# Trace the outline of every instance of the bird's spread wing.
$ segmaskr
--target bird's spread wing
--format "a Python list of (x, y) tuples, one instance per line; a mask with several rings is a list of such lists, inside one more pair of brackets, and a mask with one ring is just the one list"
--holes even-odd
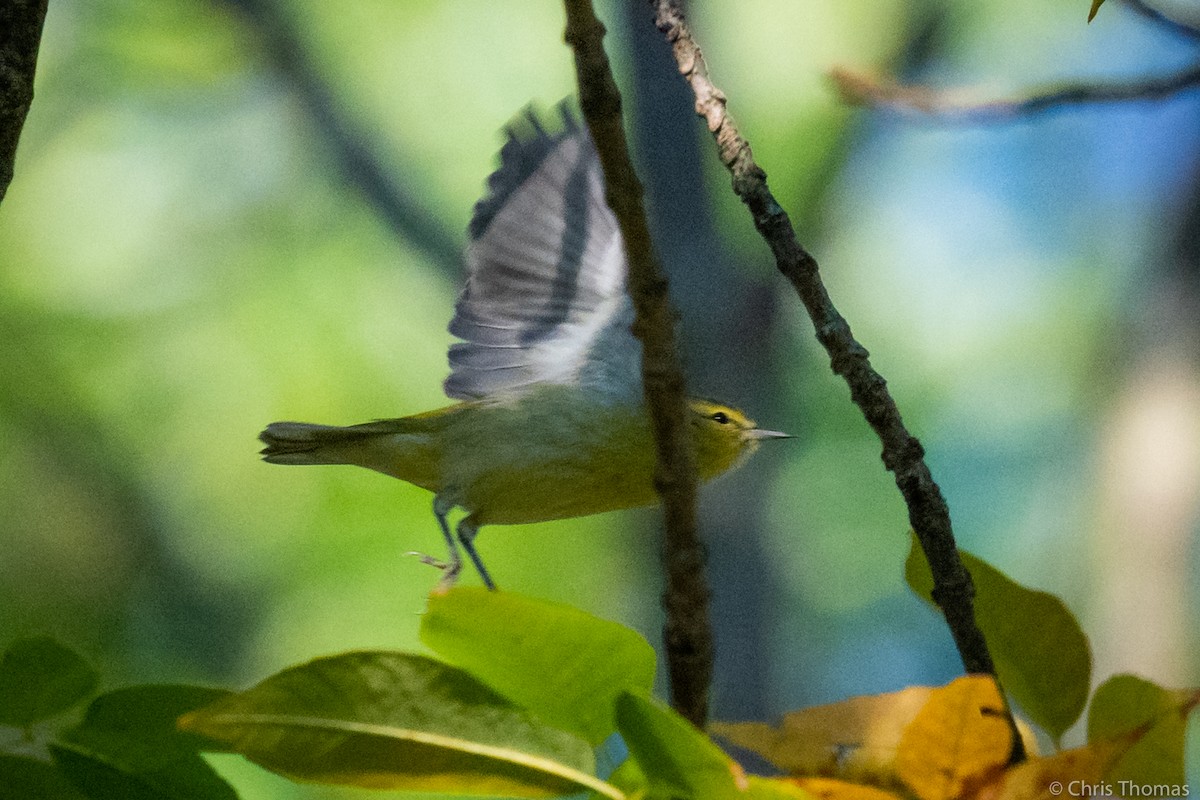
[(560, 128), (549, 133), (530, 110), (509, 126), (498, 169), (489, 177), (487, 194), (475, 207), (465, 256), (467, 276), (449, 331), (465, 341), (450, 346), (451, 372), (444, 389), (452, 398), (471, 399), (520, 392), (540, 383), (578, 383), (591, 392), (616, 400), (638, 395), (640, 345), (629, 330), (634, 315), (625, 291), (626, 261), (617, 223), (605, 200), (602, 170), (588, 134), (564, 108)]

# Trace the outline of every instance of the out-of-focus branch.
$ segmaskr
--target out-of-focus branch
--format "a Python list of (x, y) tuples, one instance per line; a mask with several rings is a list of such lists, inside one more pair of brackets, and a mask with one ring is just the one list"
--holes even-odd
[(47, 6), (47, 0), (9, 0), (0, 4), (0, 202), (3, 201), (14, 174), (14, 164), (19, 137), (32, 101), (35, 70)]
[[(791, 221), (768, 188), (765, 172), (755, 163), (748, 143), (741, 135), (726, 110), (726, 96), (711, 82), (702, 52), (688, 29), (678, 0), (651, 0), (656, 16), (656, 25), (671, 45), (680, 71), (695, 93), (697, 114), (704, 118), (716, 142), (720, 158), (732, 175), (733, 189), (751, 213), (755, 226), (772, 250), (779, 270), (794, 287), (814, 323), (816, 336), (830, 357), (832, 370), (848, 383), (851, 397), (881, 441), (883, 464), (893, 475), (907, 506), (909, 519), (930, 565), (935, 585), (932, 597), (942, 610), (967, 672), (995, 675), (994, 663), (974, 616), (974, 586), (957, 550), (948, 507), (924, 460), (924, 451), (918, 440), (908, 432), (883, 377), (870, 364), (868, 351), (855, 339), (848, 324), (835, 307), (824, 286), (815, 259), (799, 244)], [(1024, 759), (1023, 746), (1010, 711), (1007, 718), (1013, 734), (1012, 760)]]
[[(113, 434), (113, 425), (96, 414), (78, 392), (62, 353), (72, 351), (70, 343), (83, 336), (112, 335), (106, 324), (80, 326), (80, 319), (29, 309), (0, 297), (0, 369), (5, 379), (0, 395), (0, 416), (16, 441), (36, 442), (38, 463), (101, 510), (99, 515), (68, 535), (88, 538), (108, 529), (121, 537), (105, 569), (118, 575), (137, 574), (136, 582), (117, 578), (108, 589), (116, 594), (65, 623), (107, 648), (115, 645), (114, 635), (140, 637), (152, 628), (154, 652), (181, 654), (215, 673), (228, 672), (250, 626), (252, 603), (249, 597), (201, 580), (171, 549), (170, 514), (138, 475), (134, 448)], [(88, 601), (96, 595), (97, 587), (90, 585), (62, 596), (67, 605)], [(6, 539), (5, 568), (15, 571), (24, 560)], [(154, 608), (151, 618), (118, 614), (117, 608)], [(61, 581), (72, 573), (68, 568), (46, 580)], [(46, 502), (56, 502), (54, 494), (45, 486)], [(67, 562), (77, 563), (75, 554), (65, 557)], [(14, 453), (6, 451), (5, 458), (11, 461)]]
[(951, 122), (984, 123), (1026, 118), (1041, 113), (1093, 104), (1138, 101), (1160, 100), (1200, 86), (1200, 63), (1167, 76), (1154, 76), (1127, 82), (1092, 83), (1072, 83), (1034, 92), (1025, 97), (1002, 100), (976, 100), (962, 90), (939, 90), (917, 85), (903, 85), (845, 68), (832, 70), (830, 76), (843, 99), (851, 104), (886, 110), (908, 115), (928, 117)]
[(265, 53), (273, 65), (286, 79), (308, 114), (314, 127), (336, 158), (346, 179), (396, 234), (422, 252), (449, 275), (458, 276), (460, 269), (460, 244), (430, 213), (420, 199), (405, 188), (416, 183), (394, 174), (377, 155), (375, 141), (344, 108), (314, 62), (290, 13), (279, 0), (220, 0), (225, 4), (240, 11), (263, 42)]
[(1194, 39), (1200, 39), (1200, 30), (1194, 26), (1169, 16), (1160, 10), (1151, 6), (1142, 0), (1125, 0), (1125, 4), (1137, 13), (1179, 35)]
[(629, 267), (628, 285), (635, 311), (634, 333), (642, 343), (642, 372), (645, 397), (657, 446), (656, 487), (663, 502), (665, 521), (663, 556), (666, 579), (664, 603), (667, 618), (664, 633), (673, 707), (698, 726), (705, 725), (713, 659), (713, 646), (709, 611), (709, 589), (705, 575), (705, 552), (697, 534), (695, 509), (696, 467), (688, 428), (684, 381), (675, 342), (674, 315), (668, 301), (667, 283), (654, 253), (642, 199), (643, 191), (630, 159), (621, 112), (621, 98), (603, 48), (604, 26), (596, 17), (590, 0), (566, 0), (566, 41), (574, 51), (581, 109), (598, 152), (606, 183), (606, 198), (619, 223)]
[[(1076, 108), (1086, 105), (1161, 100), (1200, 86), (1200, 62), (1176, 72), (1125, 81), (1090, 82), (1085, 81), (1069, 82), (1031, 90), (1020, 96), (1004, 99), (980, 99), (978, 92), (967, 89), (938, 89), (921, 85), (907, 85), (849, 68), (835, 68), (829, 76), (846, 103), (912, 116), (920, 116), (949, 122), (972, 123), (993, 123), (1026, 118), (1042, 113)], [(1125, 5), (1135, 12), (1174, 33), (1194, 40), (1200, 38), (1200, 30), (1168, 15), (1142, 0), (1125, 0)], [(1092, 17), (1098, 8), (1097, 2), (1092, 9)]]

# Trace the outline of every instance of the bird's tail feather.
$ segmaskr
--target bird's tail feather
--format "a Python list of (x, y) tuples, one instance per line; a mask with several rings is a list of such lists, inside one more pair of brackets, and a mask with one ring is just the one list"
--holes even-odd
[(260, 452), (266, 462), (280, 464), (347, 464), (344, 450), (374, 437), (397, 433), (397, 427), (394, 421), (382, 420), (374, 422), (345, 427), (286, 421), (271, 423), (258, 437), (267, 446)]
[(419, 416), (401, 419), (382, 420), (345, 427), (286, 421), (271, 423), (258, 437), (267, 446), (260, 451), (265, 461), (275, 464), (302, 465), (352, 464), (379, 471), (428, 488), (436, 485), (439, 472), (439, 448), (433, 425), (437, 421)]

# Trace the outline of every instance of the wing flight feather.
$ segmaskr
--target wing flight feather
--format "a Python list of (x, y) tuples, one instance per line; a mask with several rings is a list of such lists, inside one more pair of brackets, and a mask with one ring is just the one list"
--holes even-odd
[(452, 398), (473, 399), (521, 392), (541, 383), (578, 383), (598, 396), (621, 400), (637, 396), (640, 345), (630, 331), (632, 311), (624, 288), (627, 268), (618, 225), (605, 200), (602, 170), (587, 132), (563, 106), (561, 127), (550, 133), (531, 109), (509, 126), (498, 169), (489, 177), (487, 195), (475, 206), (465, 256), (467, 276), (449, 331), (465, 341), (450, 346), (451, 373), (445, 383), (445, 391)]

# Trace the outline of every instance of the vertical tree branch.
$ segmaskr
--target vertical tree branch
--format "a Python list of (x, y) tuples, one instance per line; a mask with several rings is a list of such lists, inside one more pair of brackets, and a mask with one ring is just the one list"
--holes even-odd
[(657, 447), (656, 487), (663, 501), (665, 521), (663, 555), (666, 578), (664, 605), (667, 616), (664, 634), (673, 707), (700, 727), (706, 719), (713, 660), (713, 646), (709, 615), (709, 590), (705, 575), (705, 551), (697, 535), (695, 511), (696, 465), (688, 428), (684, 382), (676, 348), (673, 313), (668, 303), (667, 283), (653, 250), (642, 200), (642, 188), (630, 161), (621, 112), (621, 100), (602, 42), (606, 30), (595, 15), (590, 0), (566, 0), (566, 41), (574, 52), (581, 108), (598, 153), (606, 180), (606, 198), (620, 225), (629, 267), (628, 286), (636, 313), (633, 331), (643, 345), (642, 370), (645, 397)]
[(15, 156), (20, 135), (33, 98), (34, 75), (48, 0), (3, 0), (0, 4), (0, 202), (2, 202), (13, 177)]
[[(748, 142), (742, 137), (726, 111), (726, 96), (710, 81), (703, 55), (687, 27), (678, 0), (651, 0), (656, 16), (656, 25), (671, 45), (680, 71), (695, 93), (697, 114), (704, 118), (716, 142), (720, 158), (732, 175), (733, 189), (751, 213), (756, 228), (770, 246), (779, 269), (795, 289), (814, 323), (816, 336), (830, 357), (832, 370), (848, 383), (851, 397), (881, 441), (883, 464), (893, 475), (909, 512), (909, 520), (928, 559), (934, 579), (933, 598), (942, 610), (966, 671), (995, 675), (995, 667), (974, 615), (974, 585), (957, 551), (947, 505), (925, 462), (922, 444), (907, 431), (884, 379), (870, 364), (868, 351), (854, 338), (848, 324), (834, 306), (819, 275), (817, 262), (799, 243), (789, 218), (767, 187), (765, 172), (755, 163)], [(1023, 745), (1010, 712), (1009, 721), (1013, 733), (1012, 760), (1024, 759)]]

